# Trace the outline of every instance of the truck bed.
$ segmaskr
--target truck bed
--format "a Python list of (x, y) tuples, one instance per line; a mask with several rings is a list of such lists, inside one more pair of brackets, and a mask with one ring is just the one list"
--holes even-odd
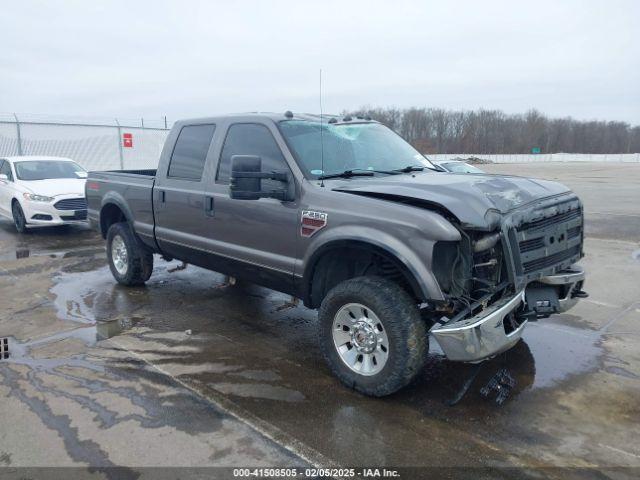
[(153, 238), (154, 217), (153, 212), (153, 189), (155, 181), (156, 169), (142, 169), (134, 170), (91, 171), (88, 175), (86, 186), (86, 193), (88, 208), (88, 220), (93, 225), (98, 225), (105, 196), (108, 196), (110, 201), (118, 205), (127, 216), (127, 220), (131, 222), (137, 233), (146, 239)]

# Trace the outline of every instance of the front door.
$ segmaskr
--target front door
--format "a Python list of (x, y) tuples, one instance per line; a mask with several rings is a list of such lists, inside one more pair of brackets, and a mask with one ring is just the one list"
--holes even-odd
[[(226, 258), (239, 260), (237, 268), (242, 268), (255, 282), (283, 291), (292, 291), (295, 258), (299, 224), (298, 201), (286, 202), (270, 198), (262, 198), (258, 200), (234, 200), (229, 197), (229, 181), (231, 166), (231, 156), (236, 155), (256, 155), (262, 158), (262, 171), (278, 171), (288, 173), (293, 187), (294, 178), (281, 150), (268, 126), (260, 123), (237, 123), (231, 125), (227, 131), (221, 151), (215, 178), (207, 187), (208, 193), (214, 199), (215, 213), (210, 222), (211, 248)], [(271, 180), (262, 180), (263, 190), (283, 189), (283, 183)]]

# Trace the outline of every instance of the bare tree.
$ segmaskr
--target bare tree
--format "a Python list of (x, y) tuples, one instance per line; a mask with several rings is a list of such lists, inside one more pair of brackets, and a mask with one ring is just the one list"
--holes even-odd
[(523, 114), (506, 114), (500, 110), (454, 111), (436, 108), (422, 108), (414, 107), (403, 109), (365, 106), (354, 112), (343, 112), (373, 118), (395, 130), (424, 153), (530, 153), (536, 147), (542, 153), (568, 152), (573, 153), (640, 153), (640, 126), (631, 126), (625, 122), (609, 121), (579, 121), (568, 117), (550, 119), (539, 111), (532, 109)]

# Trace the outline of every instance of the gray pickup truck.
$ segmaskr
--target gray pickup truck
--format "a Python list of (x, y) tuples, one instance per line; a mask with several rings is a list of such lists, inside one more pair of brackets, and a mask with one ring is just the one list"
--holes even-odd
[(106, 239), (109, 265), (115, 279), (123, 285), (142, 285), (152, 274), (154, 254), (210, 269), (300, 298), (308, 308), (319, 309), (319, 345), (333, 373), (348, 386), (368, 395), (385, 396), (408, 384), (424, 367), (431, 334), (450, 360), (477, 363), (507, 350), (519, 341), (526, 323), (568, 310), (583, 296), (584, 271), (575, 264), (583, 255), (583, 209), (580, 200), (567, 187), (554, 182), (499, 175), (442, 173), (395, 132), (368, 118), (285, 114), (247, 114), (178, 121), (169, 134), (156, 170), (90, 172), (86, 185), (89, 221)]

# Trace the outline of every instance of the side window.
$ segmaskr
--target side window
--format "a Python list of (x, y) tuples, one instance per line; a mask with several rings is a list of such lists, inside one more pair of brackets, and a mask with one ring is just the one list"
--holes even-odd
[[(234, 124), (229, 128), (220, 157), (216, 179), (218, 183), (228, 184), (231, 170), (231, 156), (236, 155), (256, 155), (262, 157), (262, 171), (274, 170), (279, 171), (288, 171), (289, 169), (280, 149), (268, 128), (259, 124)], [(282, 183), (264, 180), (263, 184), (266, 189), (273, 188), (282, 188)]]
[(215, 129), (215, 125), (193, 125), (183, 127), (179, 134), (171, 156), (167, 176), (169, 177), (197, 181), (199, 181), (202, 177), (207, 154)]
[(0, 168), (0, 173), (7, 175), (9, 181), (13, 181), (13, 177), (10, 164), (6, 161), (0, 160), (1, 165)]

